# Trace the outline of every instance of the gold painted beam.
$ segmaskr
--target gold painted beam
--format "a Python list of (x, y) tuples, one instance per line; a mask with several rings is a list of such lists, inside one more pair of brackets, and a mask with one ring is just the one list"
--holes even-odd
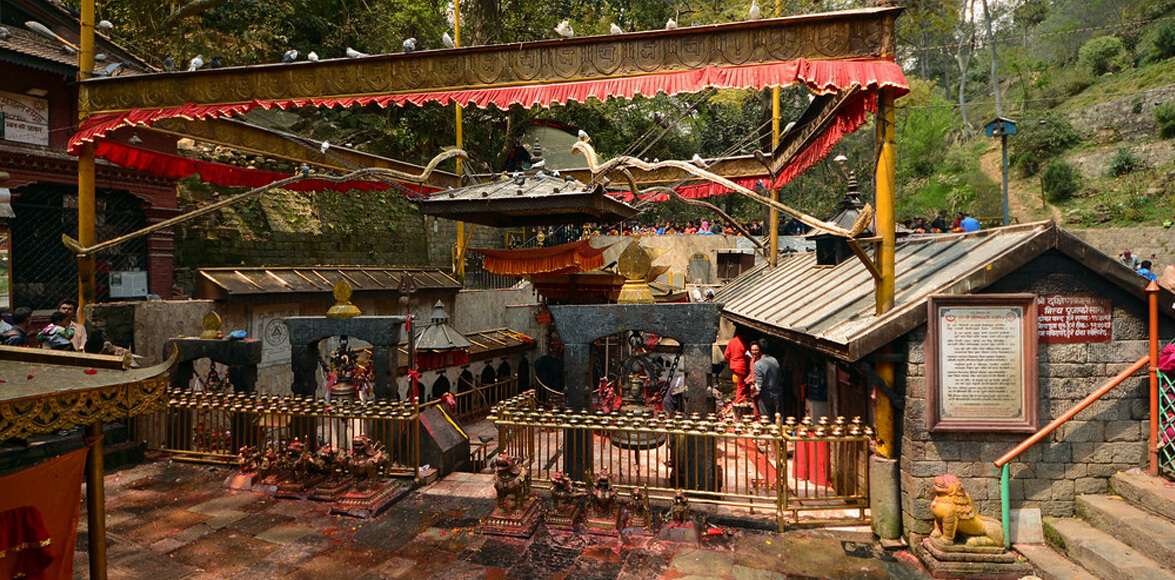
[[(769, 175), (766, 167), (750, 154), (708, 161), (708, 171), (731, 180), (759, 177), (767, 179)], [(637, 185), (643, 188), (653, 186), (673, 186), (679, 183), (703, 181), (695, 175), (674, 167), (666, 167), (651, 171), (644, 171), (634, 167), (629, 169)], [(589, 168), (560, 169), (560, 175), (571, 177), (584, 183), (589, 183), (593, 177)]]
[(894, 54), (896, 6), (864, 9), (663, 30), (497, 45), (469, 47), (306, 62), (133, 75), (86, 80), (82, 84), (82, 108), (94, 113), (195, 104), (239, 103), (254, 100), (323, 98), (485, 88), (621, 78), (707, 67), (770, 63), (800, 58), (841, 59)]
[[(411, 174), (419, 174), (424, 170), (424, 166), (333, 145), (324, 153), (319, 150), (320, 143), (302, 136), (265, 128), (249, 123), (230, 119), (195, 121), (176, 118), (159, 121), (152, 130), (183, 138), (187, 138), (279, 159), (306, 164), (334, 171), (351, 171), (362, 168), (373, 167), (389, 169)], [(441, 188), (460, 187), (459, 177), (450, 172), (435, 170), (429, 176), (426, 184)]]

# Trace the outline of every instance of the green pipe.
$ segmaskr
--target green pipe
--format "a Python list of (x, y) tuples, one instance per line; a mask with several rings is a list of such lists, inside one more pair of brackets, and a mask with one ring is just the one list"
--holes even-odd
[(1000, 482), (1001, 504), (1001, 519), (1005, 548), (1009, 550), (1011, 546), (1010, 529), (1009, 468), (1008, 464), (1004, 464), (1001, 469)]

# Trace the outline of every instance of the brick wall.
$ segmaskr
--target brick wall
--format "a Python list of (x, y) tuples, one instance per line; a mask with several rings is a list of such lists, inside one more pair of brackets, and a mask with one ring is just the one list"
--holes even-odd
[[(1108, 478), (1118, 471), (1143, 464), (1146, 460), (1147, 381), (1144, 374), (1128, 380), (1010, 465), (1010, 495), (1013, 509), (1037, 507), (1047, 516), (1072, 516), (1076, 495), (1106, 492)], [(1039, 345), (1039, 423), (1044, 426), (1147, 352), (1144, 304), (1067, 257), (1051, 251), (997, 282), (983, 293), (1092, 293), (1111, 299), (1113, 306), (1113, 341), (1107, 344)], [(930, 491), (933, 477), (946, 472), (959, 475), (983, 515), (1000, 516), (999, 474), (992, 462), (1024, 439), (1026, 434), (974, 433), (927, 433), (927, 416), (924, 351), (925, 325), (907, 335), (904, 342), (907, 357), (900, 465), (904, 530), (912, 542), (931, 530)], [(1175, 330), (1170, 319), (1165, 319), (1161, 336), (1170, 337)]]

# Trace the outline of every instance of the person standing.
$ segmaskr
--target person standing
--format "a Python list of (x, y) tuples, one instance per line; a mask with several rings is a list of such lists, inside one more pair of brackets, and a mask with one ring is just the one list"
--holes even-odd
[(72, 342), (74, 335), (74, 331), (68, 324), (67, 318), (65, 314), (59, 311), (51, 314), (50, 319), (50, 324), (38, 333), (37, 340), (46, 347), (52, 350), (67, 351), (76, 351)]
[(87, 334), (84, 325), (77, 321), (77, 312), (78, 304), (75, 300), (69, 299), (65, 299), (59, 303), (57, 311), (66, 317), (63, 326), (72, 330), (72, 337), (70, 340), (75, 351), (84, 352), (87, 339)]
[(777, 413), (785, 413), (781, 405), (783, 398), (783, 386), (781, 366), (776, 358), (763, 352), (761, 341), (754, 341), (750, 347), (751, 357), (753, 361), (753, 372), (758, 401), (762, 411), (773, 422)]
[(1152, 262), (1149, 260), (1143, 260), (1136, 269), (1136, 273), (1150, 281), (1155, 281), (1158, 277), (1152, 270)]
[(732, 373), (735, 390), (735, 404), (746, 404), (752, 401), (748, 382), (749, 364), (745, 338), (737, 331), (728, 343), (724, 353), (725, 360)]
[(19, 307), (14, 310), (11, 326), (0, 336), (4, 346), (9, 346), (25, 347), (30, 346), (29, 334), (32, 310), (26, 307)]

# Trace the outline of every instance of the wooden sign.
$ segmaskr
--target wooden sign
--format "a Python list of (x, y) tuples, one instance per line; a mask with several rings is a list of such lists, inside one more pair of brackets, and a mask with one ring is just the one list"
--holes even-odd
[(1047, 294), (1039, 296), (1037, 300), (1037, 315), (1040, 344), (1102, 343), (1112, 341), (1112, 305), (1110, 300), (1090, 295)]
[(1037, 321), (1036, 296), (1031, 294), (993, 294), (961, 296), (934, 296), (929, 301), (928, 336), (926, 347), (928, 402), (928, 429), (932, 431), (992, 431), (1033, 432), (1037, 427)]

